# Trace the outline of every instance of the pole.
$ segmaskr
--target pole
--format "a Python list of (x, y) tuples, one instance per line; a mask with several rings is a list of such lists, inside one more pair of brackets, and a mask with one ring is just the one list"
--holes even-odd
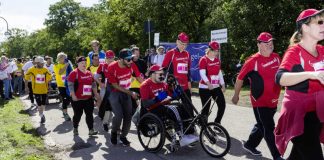
[(5, 33), (5, 35), (9, 35), (10, 34), (8, 30), (8, 23), (6, 19), (0, 16), (0, 18), (4, 20), (6, 22), (7, 30)]
[(150, 19), (148, 19), (148, 27), (149, 41), (149, 49), (151, 49), (150, 46), (150, 36), (151, 28), (150, 23)]

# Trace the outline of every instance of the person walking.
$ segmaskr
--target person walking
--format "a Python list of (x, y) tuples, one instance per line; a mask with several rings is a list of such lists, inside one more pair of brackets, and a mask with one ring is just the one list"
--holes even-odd
[(204, 114), (208, 120), (209, 113), (210, 109), (210, 105), (212, 100), (208, 101), (211, 97), (216, 101), (218, 108), (217, 115), (214, 121), (220, 124), (225, 111), (225, 107), (226, 105), (224, 96), (223, 92), (225, 92), (225, 84), (223, 76), (221, 70), (221, 63), (219, 59), (219, 44), (215, 41), (211, 41), (209, 44), (209, 48), (206, 49), (206, 55), (200, 58), (199, 63), (199, 71), (201, 79), (199, 83), (199, 94), (202, 104), (203, 107), (202, 114)]
[(323, 160), (323, 151), (321, 145), (324, 141), (324, 129), (323, 125), (324, 121), (324, 70), (324, 46), (317, 43), (324, 39), (324, 9), (320, 10), (312, 9), (306, 9), (300, 13), (296, 21), (297, 30), (293, 35), (291, 39), (291, 44), (285, 53), (282, 62), (276, 75), (276, 83), (286, 87), (281, 110), (279, 117), (277, 126), (275, 129), (275, 136), (276, 144), (281, 155), (284, 154), (288, 143), (291, 141), (293, 144), (291, 152), (288, 158), (290, 160)]
[(251, 91), (250, 97), (252, 104), (256, 122), (252, 131), (251, 132), (247, 141), (243, 143), (243, 149), (249, 152), (253, 155), (261, 155), (261, 152), (256, 149), (256, 148), (260, 143), (263, 138), (264, 138), (274, 160), (280, 160), (281, 158), (277, 148), (275, 144), (274, 133), (273, 133), (275, 125), (274, 120), (274, 114), (276, 113), (278, 100), (280, 93), (280, 86), (275, 83), (275, 75), (279, 67), (281, 59), (280, 59), (279, 55), (273, 52), (274, 48), (272, 35), (266, 32), (262, 32), (257, 39), (258, 52), (249, 57), (243, 66), (237, 78), (235, 85), (235, 92), (232, 98), (233, 105), (238, 103), (239, 99), (239, 94), (243, 84), (243, 80), (247, 77), (250, 81), (250, 93)]

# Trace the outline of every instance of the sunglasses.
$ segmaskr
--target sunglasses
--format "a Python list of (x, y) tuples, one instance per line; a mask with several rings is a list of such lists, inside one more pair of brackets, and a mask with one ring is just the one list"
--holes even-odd
[(164, 76), (164, 73), (153, 73), (161, 77)]
[(318, 20), (317, 23), (318, 25), (322, 25), (324, 22), (324, 20)]
[(130, 62), (134, 59), (123, 59), (126, 60), (128, 62)]

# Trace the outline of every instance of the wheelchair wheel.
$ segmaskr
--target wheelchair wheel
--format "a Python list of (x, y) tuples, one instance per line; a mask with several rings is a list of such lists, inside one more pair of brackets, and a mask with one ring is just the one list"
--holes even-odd
[(216, 158), (220, 158), (226, 155), (229, 151), (231, 145), (230, 138), (229, 134), (228, 133), (224, 127), (217, 123), (211, 122), (213, 123), (208, 123), (206, 127), (202, 128), (201, 132), (200, 133), (200, 141), (201, 145), (205, 152), (206, 152), (211, 156)]
[(154, 114), (150, 113), (146, 113), (140, 119), (138, 123), (137, 130), (139, 140), (141, 144), (146, 151), (156, 153), (154, 152), (159, 152), (162, 148), (165, 142), (165, 129), (163, 123), (159, 117), (158, 117)]

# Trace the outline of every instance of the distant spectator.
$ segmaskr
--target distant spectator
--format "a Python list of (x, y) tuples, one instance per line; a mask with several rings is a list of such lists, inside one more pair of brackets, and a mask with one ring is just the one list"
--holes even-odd
[(165, 48), (163, 46), (159, 46), (156, 51), (157, 53), (155, 57), (154, 56), (153, 64), (155, 64), (161, 66), (162, 66), (162, 63), (164, 59), (165, 53)]

